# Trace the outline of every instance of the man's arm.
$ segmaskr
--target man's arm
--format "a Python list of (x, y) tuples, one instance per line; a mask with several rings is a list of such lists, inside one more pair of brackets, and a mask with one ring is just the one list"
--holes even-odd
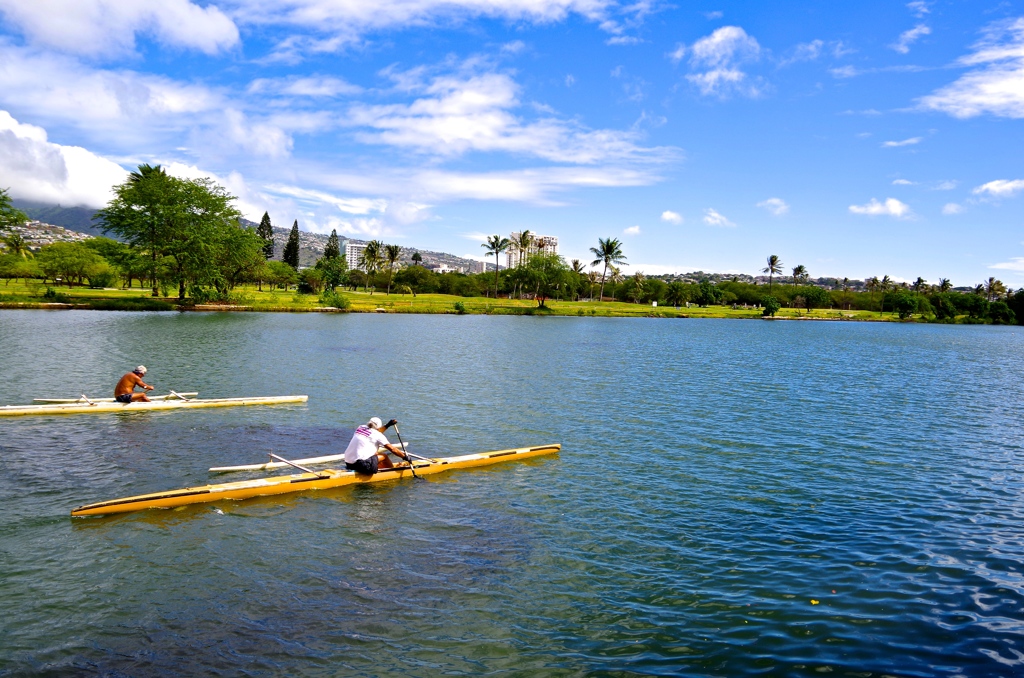
[(153, 390), (154, 387), (145, 383), (139, 376), (133, 373), (133, 377), (135, 378), (135, 383), (146, 390)]

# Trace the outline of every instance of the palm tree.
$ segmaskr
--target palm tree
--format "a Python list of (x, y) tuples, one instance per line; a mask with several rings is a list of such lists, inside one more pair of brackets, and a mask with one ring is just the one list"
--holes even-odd
[(912, 289), (916, 292), (921, 293), (927, 286), (927, 281), (919, 276), (912, 285)]
[(499, 235), (487, 236), (487, 242), (480, 245), (486, 249), (488, 254), (493, 254), (496, 258), (495, 283), (495, 298), (497, 299), (498, 295), (499, 275), (499, 255), (503, 252), (509, 249), (512, 243), (508, 238), (504, 238)]
[(875, 291), (879, 288), (880, 282), (876, 275), (864, 282), (867, 289), (872, 299)]
[(643, 273), (638, 271), (632, 276), (633, 282), (633, 287), (631, 294), (635, 303), (639, 303), (641, 298), (642, 298), (645, 290), (645, 277)]
[(783, 268), (783, 264), (777, 255), (770, 255), (767, 259), (767, 267), (761, 270), (764, 273), (769, 273), (769, 296), (772, 292), (773, 275), (782, 273)]
[(844, 310), (849, 310), (849, 291), (850, 287), (848, 278), (844, 277), (842, 285), (844, 305)]
[(366, 278), (364, 282), (364, 292), (368, 288), (369, 278), (380, 269), (383, 263), (383, 242), (376, 240), (371, 240), (365, 247), (359, 257), (358, 264), (366, 273)]
[(793, 277), (793, 284), (795, 285), (799, 282), (803, 282), (808, 277), (807, 268), (803, 265), (798, 265), (792, 269)]
[(1000, 280), (990, 277), (985, 286), (987, 298), (990, 302), (1000, 298), (1006, 294), (1006, 287)]
[(20, 233), (13, 231), (3, 239), (9, 253), (16, 256), (20, 255), (23, 259), (32, 256), (26, 242)]
[(593, 288), (597, 281), (597, 275), (596, 271), (589, 271), (586, 276), (589, 283), (589, 297), (592, 301), (592, 296)]
[(532, 233), (528, 229), (522, 231), (515, 240), (513, 245), (519, 253), (519, 258), (518, 265), (523, 267), (526, 263), (527, 256), (533, 244), (534, 238)]
[(886, 293), (893, 287), (893, 283), (891, 279), (888, 275), (884, 275), (879, 283), (879, 287), (882, 292), (881, 304), (880, 309), (880, 316), (884, 311), (884, 298)]
[(951, 283), (948, 279), (944, 278), (940, 278), (938, 287), (940, 291), (944, 293), (949, 291), (952, 287)]
[(393, 269), (399, 258), (401, 253), (401, 247), (398, 245), (391, 244), (384, 247), (384, 253), (388, 266), (389, 272), (387, 292), (388, 296), (390, 293), (390, 289), (393, 276)]
[(623, 263), (627, 260), (621, 249), (621, 242), (616, 238), (603, 239), (599, 238), (598, 248), (593, 247), (589, 249), (597, 258), (591, 263), (592, 267), (603, 263), (604, 267), (602, 275), (600, 295), (601, 300), (603, 300), (603, 292), (609, 266), (616, 272), (615, 265)]

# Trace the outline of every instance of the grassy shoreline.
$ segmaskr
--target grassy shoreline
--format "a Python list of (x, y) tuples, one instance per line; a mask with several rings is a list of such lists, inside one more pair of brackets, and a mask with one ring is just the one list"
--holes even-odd
[[(257, 290), (255, 286), (241, 287), (232, 292), (230, 303), (193, 304), (177, 305), (177, 299), (151, 298), (149, 290), (136, 287), (128, 290), (54, 287), (34, 282), (13, 282), (0, 289), (0, 309), (85, 310), (164, 310), (204, 312), (327, 312), (431, 314), (468, 314), (587, 317), (715, 318), (762, 319), (760, 309), (725, 306), (656, 307), (615, 301), (583, 302), (548, 300), (545, 308), (540, 308), (535, 301), (501, 298), (467, 297), (439, 294), (408, 295), (345, 291), (344, 295), (352, 304), (344, 311), (322, 305), (318, 296), (279, 290)], [(777, 313), (775, 320), (861, 321), (902, 322), (895, 313), (856, 310), (816, 309), (812, 311), (784, 308)], [(926, 319), (918, 315), (908, 320), (921, 321)], [(55, 293), (45, 298), (47, 289)]]

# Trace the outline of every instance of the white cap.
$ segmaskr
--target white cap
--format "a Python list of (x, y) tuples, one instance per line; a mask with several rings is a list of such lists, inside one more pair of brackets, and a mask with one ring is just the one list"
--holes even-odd
[(373, 417), (368, 421), (367, 426), (372, 428), (379, 429), (383, 425), (381, 420), (377, 417)]
[(134, 372), (136, 372), (140, 374), (140, 375), (144, 375), (148, 372), (147, 368), (143, 365), (139, 365), (139, 366), (135, 368)]

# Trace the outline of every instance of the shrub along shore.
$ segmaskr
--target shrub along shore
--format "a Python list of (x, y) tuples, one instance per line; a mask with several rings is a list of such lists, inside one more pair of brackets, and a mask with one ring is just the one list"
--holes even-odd
[[(179, 302), (174, 298), (151, 297), (148, 289), (136, 287), (130, 289), (75, 287), (57, 287), (31, 280), (8, 282), (7, 286), (0, 285), (0, 309), (79, 309), (135, 311), (315, 312), (376, 312), (380, 313), (521, 315), (599, 317), (710, 318), (735, 318), (762, 319), (762, 309), (750, 304), (737, 303), (698, 305), (694, 303), (672, 306), (616, 301), (563, 301), (548, 299), (543, 308), (533, 299), (497, 298), (434, 293), (417, 295), (353, 290), (332, 293), (306, 294), (293, 290), (267, 289), (259, 290), (256, 285), (238, 286), (225, 301), (210, 303)], [(903, 318), (894, 310), (815, 308), (780, 308), (774, 319), (789, 320), (879, 321), (935, 321), (935, 314), (913, 314)], [(972, 322), (966, 314), (954, 318), (960, 322)]]

